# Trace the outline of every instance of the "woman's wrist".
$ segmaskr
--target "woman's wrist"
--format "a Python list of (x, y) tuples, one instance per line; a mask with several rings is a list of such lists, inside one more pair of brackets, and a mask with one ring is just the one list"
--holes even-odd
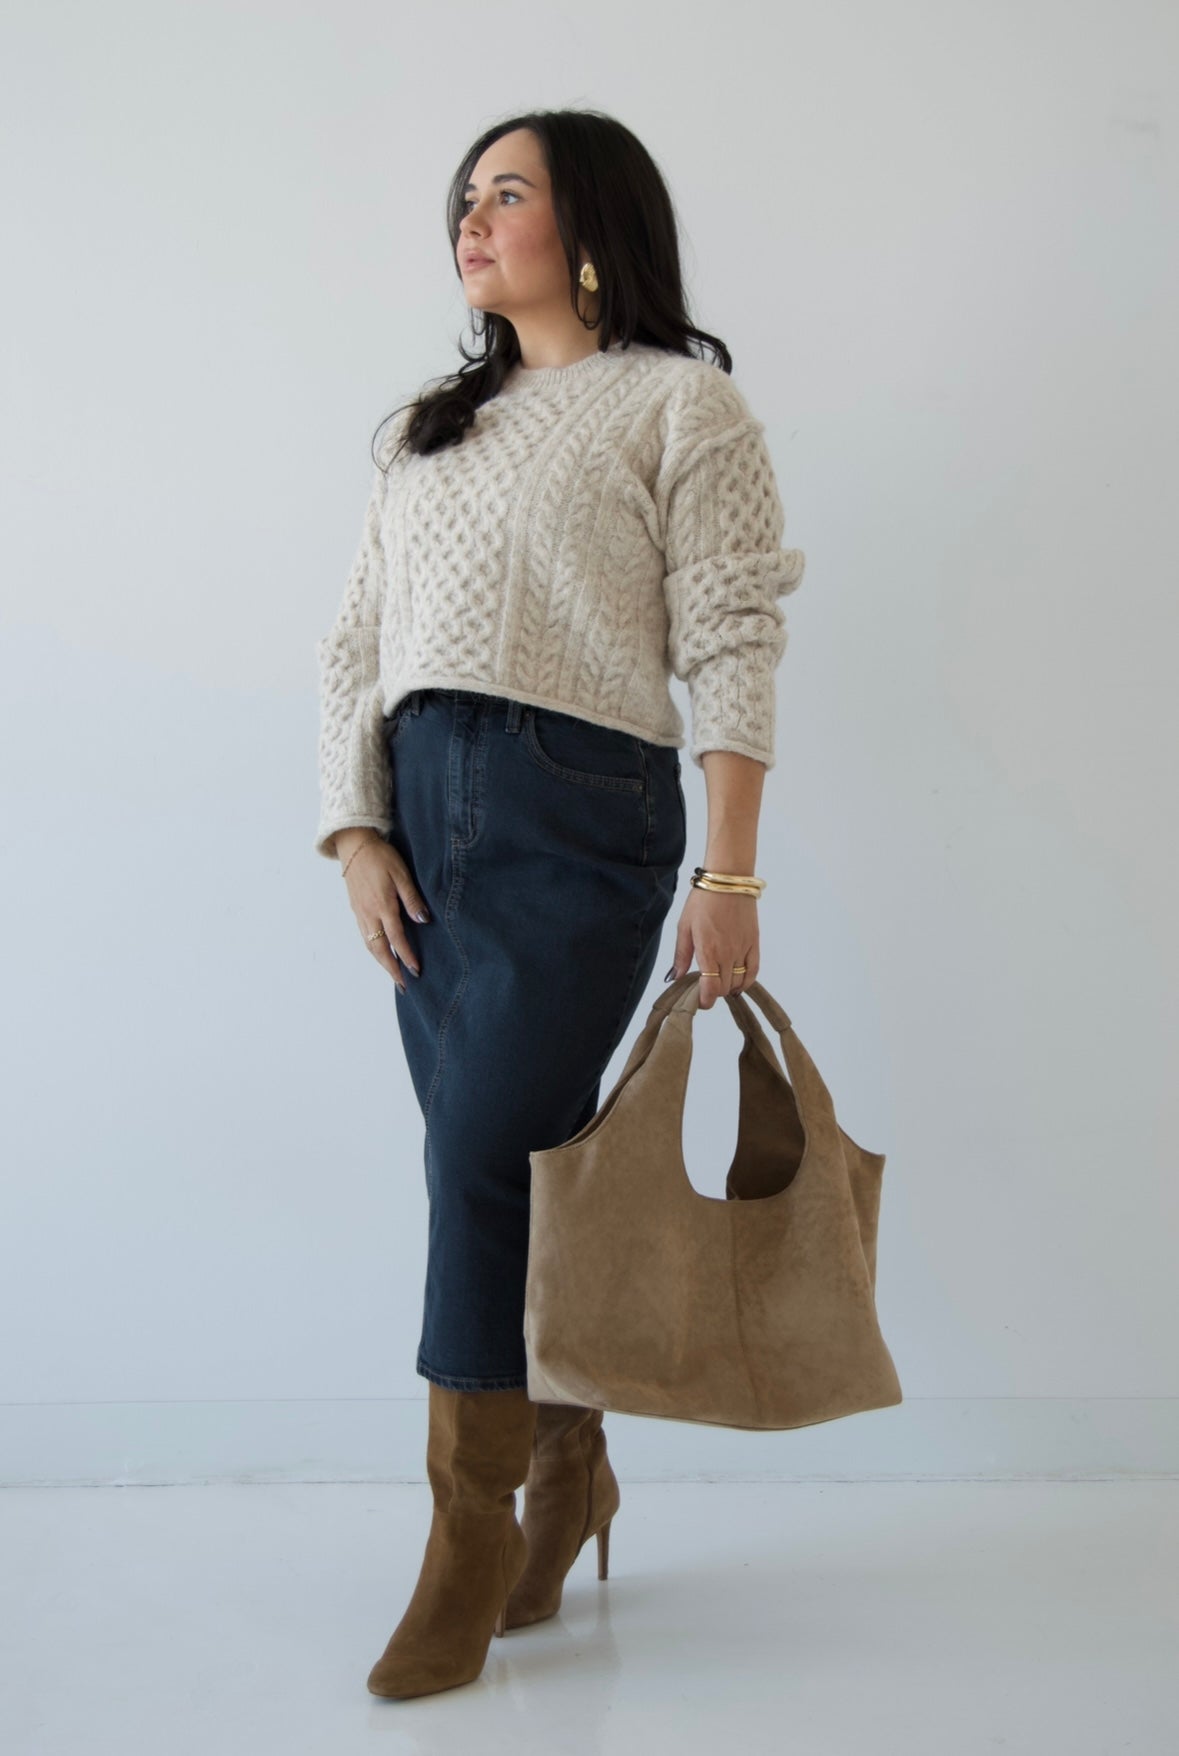
[(709, 870), (735, 874), (748, 874), (756, 872), (756, 846), (751, 843), (739, 844), (731, 841), (723, 844), (708, 845), (700, 863)]
[(363, 841), (381, 839), (378, 831), (371, 827), (363, 826), (354, 826), (336, 832), (333, 839), (336, 855), (342, 865), (346, 864), (351, 854)]

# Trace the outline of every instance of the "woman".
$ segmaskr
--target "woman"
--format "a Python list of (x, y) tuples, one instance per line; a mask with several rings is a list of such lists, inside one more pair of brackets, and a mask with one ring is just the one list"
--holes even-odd
[[(601, 1579), (620, 1489), (606, 1455), (601, 1411), (530, 1401), (523, 1336), (531, 1151), (563, 1142), (596, 1113), (602, 1075), (648, 985), (686, 850), (681, 718), (667, 688), (669, 670), (689, 685), (693, 757), (707, 779), (707, 872), (753, 875), (762, 784), (774, 757), (774, 673), (787, 641), (779, 598), (801, 580), (803, 552), (782, 549), (783, 512), (761, 426), (732, 382), (728, 349), (686, 318), (673, 207), (658, 169), (633, 133), (599, 113), (560, 111), (521, 115), (486, 132), (468, 152), (450, 188), (449, 227), (456, 267), (484, 345), (456, 375), (399, 413), (378, 459), (361, 543), (334, 626), (321, 643), (320, 853), (339, 860), (364, 943), (395, 980), (398, 1024), (424, 1121), (429, 1220), (423, 1323), (416, 1370), (429, 1381), (427, 1467), (435, 1504), (422, 1570), (409, 1605), (367, 1681), (376, 1695), (420, 1695), (472, 1680), (483, 1668), (492, 1634), (554, 1614), (574, 1556), (597, 1533)], [(679, 918), (670, 980), (699, 960), (702, 1008), (757, 978), (757, 896), (692, 885)], [(716, 363), (689, 352), (689, 337), (714, 347)]]

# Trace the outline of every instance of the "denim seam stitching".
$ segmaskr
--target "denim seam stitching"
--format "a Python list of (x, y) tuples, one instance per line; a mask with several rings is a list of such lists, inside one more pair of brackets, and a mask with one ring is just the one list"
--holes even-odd
[(462, 976), (439, 1027), (438, 1061), (427, 1097), (424, 1113), (424, 1128), (428, 1131), (434, 1098), (445, 1066), (448, 1026), (457, 1009), (468, 984), (469, 974), (469, 958), (455, 928), (452, 916), (465, 882), (465, 867), (462, 860), (462, 846), (458, 837), (451, 834), (451, 851), (454, 870), (443, 914), (444, 920), (462, 960)]
[(648, 865), (648, 859), (653, 818), (649, 766), (646, 754), (640, 742), (636, 740), (636, 750), (643, 769), (642, 783), (643, 787), (644, 819), (645, 824), (640, 863), (644, 867)]

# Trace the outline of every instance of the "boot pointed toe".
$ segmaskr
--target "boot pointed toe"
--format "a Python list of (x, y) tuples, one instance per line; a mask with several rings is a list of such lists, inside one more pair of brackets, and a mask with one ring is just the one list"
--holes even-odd
[(507, 1598), (526, 1565), (527, 1543), (516, 1515), (516, 1491), (526, 1478), (537, 1409), (523, 1390), (455, 1392), (430, 1381), (427, 1471), (433, 1494), (431, 1525), (418, 1579), (406, 1610), (366, 1680), (370, 1694), (398, 1699), (437, 1692), (473, 1681), (483, 1670), (493, 1634), (503, 1626)]

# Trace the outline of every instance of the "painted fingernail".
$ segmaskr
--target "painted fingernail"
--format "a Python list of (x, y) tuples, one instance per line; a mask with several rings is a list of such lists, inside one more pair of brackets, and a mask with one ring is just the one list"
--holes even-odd
[(428, 921), (429, 917), (425, 911), (415, 913), (413, 918), (420, 923), (425, 923)]
[(665, 983), (673, 979), (675, 975), (675, 967), (674, 963), (663, 979)]

